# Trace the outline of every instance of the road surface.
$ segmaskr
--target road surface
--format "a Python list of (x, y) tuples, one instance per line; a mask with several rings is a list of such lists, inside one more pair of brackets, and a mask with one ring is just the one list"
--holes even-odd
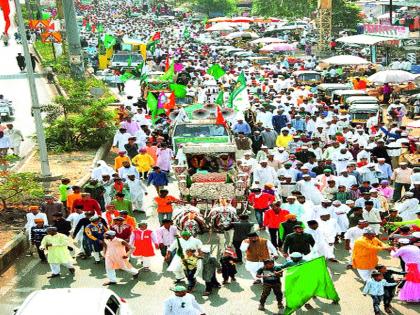
[[(18, 257), (15, 264), (0, 278), (0, 314), (10, 314), (33, 290), (68, 287), (78, 288), (87, 287), (101, 287), (106, 280), (104, 265), (95, 265), (93, 260), (77, 260), (75, 278), (68, 277), (66, 269), (61, 272), (65, 275), (61, 278), (47, 279), (50, 272), (48, 265), (39, 263), (38, 257)], [(150, 272), (141, 274), (138, 280), (132, 280), (130, 275), (120, 272), (116, 272), (120, 283), (110, 288), (127, 300), (135, 315), (144, 314), (162, 314), (163, 308), (163, 301), (173, 293), (169, 289), (173, 284), (173, 275), (166, 271), (159, 252), (157, 252)], [(203, 282), (200, 278), (194, 293), (199, 303), (203, 305), (207, 315), (238, 315), (265, 314), (257, 309), (262, 286), (252, 286), (252, 281), (248, 272), (244, 269), (243, 265), (239, 265), (238, 281), (224, 286), (209, 297), (200, 296), (204, 290)], [(313, 300), (309, 303), (315, 308), (309, 311), (305, 309), (296, 314), (323, 314), (362, 315), (373, 314), (370, 297), (364, 297), (361, 293), (362, 283), (357, 280), (354, 272), (345, 268), (348, 257), (347, 253), (343, 250), (343, 244), (339, 244), (336, 253), (340, 263), (336, 264), (330, 263), (333, 280), (341, 299), (339, 305), (333, 305), (328, 301), (321, 299)], [(394, 314), (414, 315), (418, 313), (420, 307), (401, 303), (396, 300)], [(266, 314), (276, 314), (278, 308), (271, 295), (266, 305)], [(150, 206), (156, 194), (154, 188), (150, 187), (146, 202), (146, 207)], [(149, 226), (153, 229), (158, 227), (157, 215), (148, 218)], [(383, 262), (388, 266), (398, 266), (399, 262), (395, 259), (390, 259), (389, 255)], [(170, 184), (170, 193), (175, 194), (177, 190), (174, 184)], [(207, 235), (203, 237), (204, 244), (209, 240)], [(221, 275), (218, 275), (218, 281), (222, 280)], [(137, 217), (144, 218), (144, 214)]]
[[(10, 121), (15, 127), (23, 133), (25, 140), (22, 144), (21, 149), (21, 156), (25, 156), (33, 148), (34, 142), (32, 138), (35, 132), (35, 125), (33, 117), (31, 115), (31, 97), (28, 82), (25, 75), (19, 69), (16, 60), (17, 53), (23, 53), (22, 46), (16, 43), (13, 35), (16, 31), (13, 18), (15, 10), (13, 3), (10, 4), (11, 10), (10, 16), (12, 21), (12, 25), (9, 30), (10, 41), (9, 46), (5, 47), (1, 41), (0, 44), (0, 94), (3, 94), (5, 98), (11, 100), (15, 109), (15, 115), (14, 120)], [(54, 87), (49, 85), (46, 80), (40, 76), (40, 69), (37, 64), (36, 73), (37, 71), (36, 85), (38, 93), (39, 102), (41, 105), (50, 103), (55, 94)], [(3, 30), (4, 26), (3, 18), (1, 16), (0, 21), (0, 29)]]

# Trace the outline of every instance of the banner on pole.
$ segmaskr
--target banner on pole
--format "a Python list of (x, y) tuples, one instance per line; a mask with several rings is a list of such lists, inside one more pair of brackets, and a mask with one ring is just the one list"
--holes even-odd
[(58, 43), (62, 42), (62, 38), (60, 33), (58, 32), (46, 32), (41, 34), (41, 41), (45, 43), (46, 42)]

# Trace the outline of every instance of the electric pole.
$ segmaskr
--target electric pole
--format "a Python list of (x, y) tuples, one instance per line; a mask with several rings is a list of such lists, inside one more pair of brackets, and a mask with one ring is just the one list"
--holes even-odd
[(20, 0), (15, 0), (16, 11), (18, 22), (18, 28), (21, 38), (25, 60), (26, 65), (27, 77), (29, 85), (31, 97), (32, 105), (31, 109), (35, 122), (37, 140), (39, 149), (39, 153), (41, 164), (41, 174), (43, 178), (50, 177), (51, 175), (48, 158), (48, 155), (44, 130), (41, 113), (41, 108), (39, 102), (36, 86), (32, 64), (31, 56), (29, 50), (21, 7)]
[(71, 0), (62, 1), (64, 14), (65, 24), (65, 29), (68, 47), (69, 61), (70, 65), (71, 75), (75, 78), (80, 79), (84, 79), (84, 67), (83, 60), (82, 51), (77, 23), (74, 5), (74, 2)]

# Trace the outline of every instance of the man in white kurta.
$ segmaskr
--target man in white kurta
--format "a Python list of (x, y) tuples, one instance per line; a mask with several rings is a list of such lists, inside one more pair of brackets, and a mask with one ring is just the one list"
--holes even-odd
[(353, 156), (352, 155), (346, 148), (343, 148), (339, 151), (334, 151), (331, 156), (331, 158), (336, 167), (337, 174), (340, 174), (342, 170), (346, 170), (348, 163), (353, 160)]
[(354, 243), (356, 240), (363, 236), (363, 230), (370, 224), (365, 220), (359, 220), (358, 225), (355, 226), (350, 228), (346, 231), (344, 235), (345, 243), (345, 249), (349, 251), (350, 257), (350, 262), (349, 266), (351, 267), (351, 260)]
[(332, 204), (332, 209), (334, 214), (337, 221), (337, 230), (338, 234), (342, 234), (342, 233), (346, 232), (349, 226), (349, 221), (347, 215), (348, 210), (350, 210), (348, 206), (342, 204), (340, 200), (334, 200)]
[(171, 290), (176, 294), (169, 298), (164, 301), (164, 315), (204, 315), (205, 313), (203, 309), (197, 302), (194, 296), (188, 293), (187, 294), (187, 289), (183, 286), (177, 286)]
[(317, 220), (310, 220), (308, 221), (307, 222), (308, 228), (305, 229), (305, 233), (311, 234), (314, 240), (315, 240), (315, 244), (311, 251), (305, 258), (307, 260), (316, 258), (322, 256), (327, 257), (328, 253), (329, 253), (328, 244), (327, 244), (323, 235), (319, 229), (319, 225)]
[(314, 204), (314, 205), (318, 205), (320, 204), (322, 199), (322, 195), (321, 193), (315, 184), (315, 183), (308, 174), (304, 174), (306, 175), (302, 175), (303, 179), (297, 182), (296, 186), (296, 190), (301, 192), (305, 197), (307, 200), (311, 200)]
[[(197, 251), (200, 256), (201, 252), (201, 247), (203, 246), (202, 242), (198, 239), (191, 236), (191, 233), (187, 231), (183, 231), (181, 234), (181, 238), (176, 239), (171, 245), (167, 254), (169, 259), (170, 252), (174, 251), (178, 251), (179, 247), (180, 246), (184, 255), (186, 254), (186, 249), (193, 249)], [(173, 272), (176, 278), (176, 282), (180, 282), (184, 277), (184, 273), (182, 261), (179, 255), (175, 254), (167, 270)], [(198, 272), (195, 273), (198, 274)]]
[(254, 184), (260, 186), (258, 187), (263, 188), (265, 184), (270, 183), (277, 185), (276, 184), (278, 180), (277, 178), (277, 174), (273, 167), (269, 166), (268, 165), (268, 161), (264, 159), (260, 161), (260, 167), (257, 167), (254, 171)]
[(147, 189), (143, 183), (143, 182), (136, 178), (135, 174), (131, 173), (127, 176), (127, 180), (126, 183), (129, 188), (130, 195), (130, 199), (132, 203), (133, 210), (138, 210), (138, 211), (142, 210), (143, 206), (143, 200), (145, 195), (147, 195)]
[(325, 257), (331, 261), (337, 262), (336, 261), (334, 253), (334, 247), (335, 239), (337, 235), (337, 221), (331, 217), (330, 213), (327, 211), (325, 211), (321, 213), (320, 212), (319, 229), (324, 239), (327, 244), (326, 250)]

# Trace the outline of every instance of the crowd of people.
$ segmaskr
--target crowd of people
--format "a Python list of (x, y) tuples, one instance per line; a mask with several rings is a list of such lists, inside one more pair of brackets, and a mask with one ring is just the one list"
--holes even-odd
[[(207, 245), (187, 231), (180, 231), (171, 220), (175, 205), (187, 202), (169, 194), (172, 166), (185, 163), (185, 157), (173, 151), (168, 133), (171, 122), (168, 115), (162, 114), (157, 121), (152, 121), (145, 100), (131, 95), (121, 96), (124, 106), (119, 109), (119, 128), (113, 139), (113, 152), (118, 152), (112, 166), (100, 160), (92, 171), (90, 180), (82, 187), (74, 185), (67, 179), (63, 179), (56, 196), (47, 195), (43, 204), (30, 206), (25, 227), (31, 244), (28, 256), (36, 250), (42, 262), (49, 262), (52, 278), (61, 276), (61, 264), (75, 275), (74, 256), (100, 264), (105, 261), (106, 285), (117, 284), (116, 270), (122, 270), (141, 280), (141, 272), (153, 270), (157, 259), (153, 258), (159, 249), (163, 261), (175, 277), (174, 296), (165, 301), (165, 314), (203, 314), (204, 310), (190, 293), (194, 291), (199, 274), (205, 284), (203, 295), (208, 296), (216, 289), (236, 280), (237, 269), (242, 263), (253, 279), (253, 284), (263, 286), (259, 309), (264, 311), (267, 298), (273, 289), (279, 308), (283, 308), (281, 277), (285, 269), (323, 255), (331, 264), (342, 263), (356, 270), (361, 281), (365, 283), (362, 293), (372, 296), (375, 315), (380, 313), (379, 304), (383, 301), (386, 313), (391, 313), (392, 300), (398, 287), (400, 301), (420, 302), (420, 168), (410, 166), (403, 154), (415, 152), (403, 121), (405, 108), (399, 99), (386, 99), (385, 109), (391, 114), (398, 110), (400, 119), (386, 124), (373, 114), (364, 125), (353, 124), (347, 111), (339, 102), (329, 102), (318, 95), (317, 86), (300, 86), (290, 74), (297, 69), (311, 69), (317, 67), (318, 59), (310, 54), (292, 65), (286, 57), (260, 67), (242, 58), (221, 56), (215, 48), (195, 41), (203, 30), (203, 25), (187, 19), (167, 21), (153, 19), (154, 14), (132, 17), (130, 13), (143, 10), (126, 1), (103, 1), (99, 6), (78, 5), (78, 12), (93, 24), (101, 23), (106, 30), (121, 38), (126, 35), (147, 41), (155, 32), (161, 32), (161, 39), (153, 53), (149, 51), (146, 66), (150, 71), (165, 68), (166, 55), (181, 65), (191, 76), (186, 92), (200, 103), (214, 102), (219, 92), (223, 90), (225, 105), (238, 77), (243, 72), (247, 82), (249, 106), (228, 121), (237, 147), (236, 158), (230, 166), (248, 171), (250, 186), (246, 198), (249, 206), (232, 225), (232, 241), (219, 258), (215, 257)], [(7, 133), (0, 132), (0, 146), (10, 136), (8, 147), (19, 155), (18, 145), (24, 137), (9, 124)], [(226, 73), (210, 91), (207, 84), (213, 79), (205, 73), (211, 64), (220, 64)], [(386, 251), (401, 263), (400, 271), (379, 263), (378, 253)], [(338, 261), (334, 252), (343, 246), (348, 253), (346, 261)], [(85, 31), (81, 33), (92, 46), (97, 45), (95, 34)], [(158, 215), (159, 227), (152, 228), (153, 211)], [(338, 81), (345, 80), (335, 67), (331, 72)], [(155, 207), (152, 211), (145, 206), (149, 197)], [(141, 212), (145, 212), (149, 219), (137, 222)], [(217, 271), (221, 271), (222, 283), (218, 281)], [(190, 31), (189, 37), (184, 37), (185, 29)], [(157, 192), (148, 189), (152, 184)], [(403, 276), (396, 280), (394, 274)], [(359, 84), (349, 80), (347, 84)]]

